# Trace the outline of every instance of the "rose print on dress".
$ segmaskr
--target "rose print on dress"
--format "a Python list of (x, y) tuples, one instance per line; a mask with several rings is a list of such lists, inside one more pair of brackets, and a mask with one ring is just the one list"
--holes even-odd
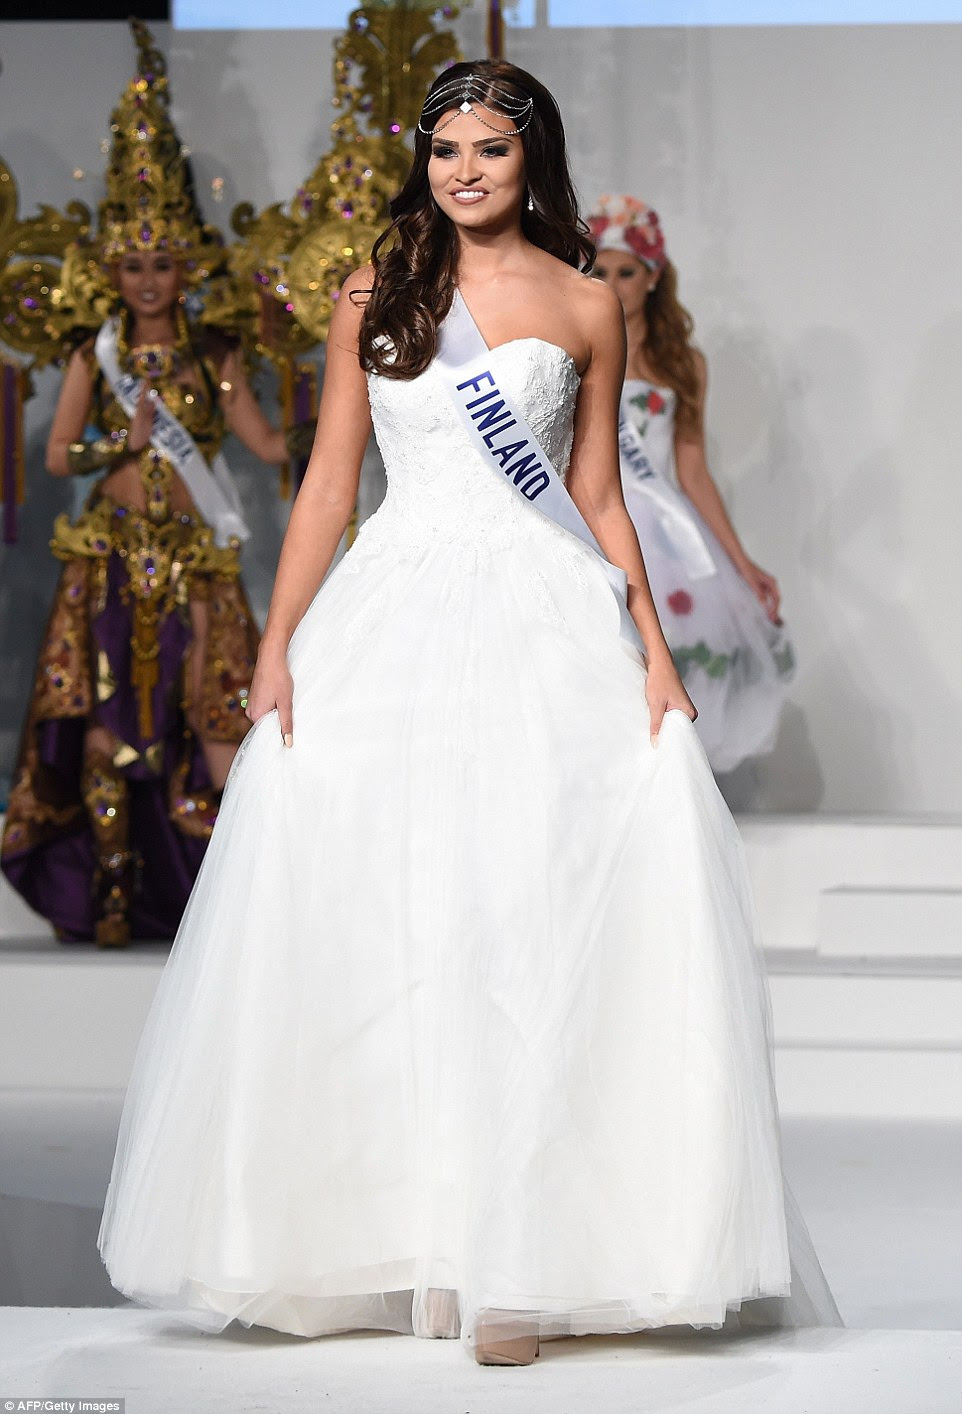
[(694, 607), (694, 600), (691, 594), (685, 589), (678, 589), (667, 596), (667, 603), (674, 614), (681, 615), (687, 615), (691, 613)]
[(643, 437), (647, 434), (650, 417), (664, 414), (669, 405), (669, 400), (653, 387), (649, 386), (628, 400), (631, 407), (638, 409), (640, 417), (636, 425), (639, 436)]

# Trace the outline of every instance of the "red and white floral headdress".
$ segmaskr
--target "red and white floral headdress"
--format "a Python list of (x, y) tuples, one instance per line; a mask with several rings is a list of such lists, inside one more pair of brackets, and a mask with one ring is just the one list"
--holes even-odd
[(642, 202), (630, 196), (615, 197), (603, 196), (599, 203), (600, 210), (586, 218), (593, 240), (598, 250), (622, 250), (634, 255), (656, 274), (665, 268), (667, 258), (664, 236), (657, 213)]

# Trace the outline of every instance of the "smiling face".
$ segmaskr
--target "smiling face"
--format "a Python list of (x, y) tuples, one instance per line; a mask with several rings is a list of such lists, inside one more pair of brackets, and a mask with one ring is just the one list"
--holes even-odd
[(178, 297), (181, 281), (181, 273), (178, 263), (164, 251), (134, 252), (123, 256), (116, 267), (116, 284), (124, 303), (135, 317), (155, 316), (168, 313)]
[[(503, 119), (504, 134), (493, 131), (478, 119), (473, 112), (457, 112), (452, 122), (449, 111), (439, 115), (438, 127), (443, 124), (443, 131), (432, 139), (428, 170), (428, 179), (432, 195), (439, 208), (459, 227), (468, 230), (486, 231), (519, 223), (525, 187), (524, 156), (521, 137), (515, 133), (510, 118)], [(500, 127), (500, 119), (495, 117), (491, 120)]]
[(642, 261), (627, 251), (613, 250), (603, 250), (598, 252), (592, 274), (611, 286), (620, 299), (627, 320), (643, 312), (647, 296), (657, 283), (657, 275)]

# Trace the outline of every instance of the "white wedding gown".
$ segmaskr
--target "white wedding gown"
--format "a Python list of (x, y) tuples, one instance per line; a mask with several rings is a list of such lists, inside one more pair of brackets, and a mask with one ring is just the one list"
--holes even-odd
[[(434, 366), (410, 382), (370, 376), (372, 415), (390, 483), (384, 504), (313, 600), (289, 650), (294, 681), (294, 748), (284, 747), (272, 712), (250, 732), (235, 762), (211, 845), (160, 984), (131, 1077), (99, 1242), (114, 1285), (135, 1300), (217, 1331), (236, 1319), (306, 1336), (366, 1326), (468, 1338), (487, 1308), (523, 1313), (542, 1335), (722, 1324), (728, 1312), (759, 1296), (786, 1297), (791, 1263), (771, 1070), (767, 997), (736, 828), (716, 788), (693, 725), (677, 710), (650, 745), (643, 665), (620, 637), (617, 603), (596, 557), (502, 481), (471, 446)], [(499, 367), (559, 470), (565, 469), (579, 384), (571, 358), (551, 343), (521, 338), (498, 350)], [(773, 1320), (831, 1321), (838, 1318), (801, 1224), (791, 1300), (742, 1308)]]

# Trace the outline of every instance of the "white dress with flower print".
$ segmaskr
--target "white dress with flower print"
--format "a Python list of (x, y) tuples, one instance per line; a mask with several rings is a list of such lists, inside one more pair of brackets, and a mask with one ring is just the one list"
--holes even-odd
[(669, 646), (699, 713), (696, 726), (712, 766), (717, 773), (731, 771), (745, 759), (772, 750), (788, 682), (793, 674), (794, 658), (784, 627), (775, 627), (721, 545), (686, 496), (678, 489), (674, 475), (674, 434), (676, 395), (672, 390), (638, 379), (627, 379), (622, 406), (643, 444), (646, 462), (634, 472), (623, 466), (624, 497), (639, 537), (655, 602)]

